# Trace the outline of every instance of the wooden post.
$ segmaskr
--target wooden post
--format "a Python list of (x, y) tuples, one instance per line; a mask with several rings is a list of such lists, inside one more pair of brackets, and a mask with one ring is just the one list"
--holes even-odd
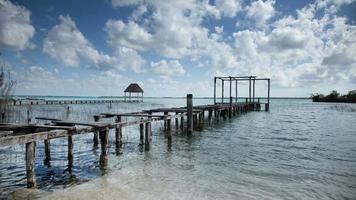
[(251, 75), (249, 78), (249, 101), (247, 102), (251, 103)]
[(71, 169), (73, 166), (73, 157), (74, 159), (73, 152), (73, 138), (72, 133), (69, 133), (68, 138), (68, 168), (71, 173)]
[(166, 131), (168, 142), (171, 142), (172, 137), (171, 128), (171, 119), (168, 119), (167, 122), (167, 130)]
[(233, 110), (232, 104), (233, 98), (234, 97), (230, 96), (230, 100), (229, 111), (229, 118), (233, 117), (232, 116), (232, 108)]
[(176, 129), (179, 129), (179, 120), (177, 116), (179, 113), (178, 112), (174, 113), (176, 114), (175, 121), (175, 125)]
[(253, 102), (255, 102), (255, 77), (253, 80)]
[(235, 84), (236, 84), (235, 87), (236, 91), (235, 92), (236, 99), (235, 100), (236, 104), (238, 100), (237, 101), (238, 97), (238, 82), (236, 79)]
[(109, 129), (107, 128), (103, 129), (105, 130), (101, 130), (99, 131), (101, 146), (101, 151), (100, 160), (99, 162), (101, 167), (103, 167), (107, 166), (108, 160), (108, 139)]
[(212, 111), (210, 108), (208, 112), (208, 116), (209, 126), (211, 124), (212, 120)]
[(216, 77), (214, 77), (214, 106), (216, 103)]
[[(230, 93), (229, 97), (232, 97), (232, 78), (230, 75), (229, 80), (229, 95)], [(230, 98), (230, 100), (230, 105), (232, 102)]]
[[(97, 147), (99, 142), (98, 136), (98, 132), (96, 131), (94, 131), (93, 138), (93, 143), (94, 147)], [(97, 122), (98, 122), (100, 117), (97, 115), (94, 116), (94, 121)]]
[[(182, 132), (184, 131), (184, 116), (183, 115), (181, 116), (181, 120), (180, 121), (182, 121), (180, 122), (180, 128)], [(182, 113), (183, 114), (183, 113)]]
[(224, 80), (222, 80), (222, 105), (224, 102)]
[(37, 184), (36, 185), (35, 168), (35, 162), (36, 146), (36, 142), (28, 142), (30, 143), (26, 143), (26, 168), (27, 184), (27, 188), (35, 188)]
[(171, 118), (167, 119), (167, 131), (170, 132), (171, 128), (171, 119), (169, 119)]
[(145, 127), (145, 151), (149, 151), (150, 149), (150, 143), (151, 127), (151, 122), (146, 122)]
[[(167, 131), (168, 128), (166, 127), (168, 126), (167, 123), (168, 120), (166, 118), (164, 121), (164, 131)], [(169, 112), (164, 112), (164, 116), (165, 114), (167, 117), (168, 113)]]
[(265, 104), (265, 111), (269, 111), (270, 97), (270, 79), (268, 79), (268, 91), (267, 104)]
[(44, 164), (50, 166), (51, 155), (50, 154), (50, 141), (51, 140), (47, 139), (45, 140), (44, 141), (45, 155)]
[[(122, 144), (122, 129), (121, 125), (117, 127), (115, 133), (115, 140), (116, 146), (117, 148), (121, 148)], [(121, 116), (117, 116), (116, 121), (118, 123), (122, 121)]]
[(190, 136), (192, 135), (193, 131), (193, 95), (191, 94), (187, 94), (187, 135)]
[(140, 123), (140, 145), (143, 145), (144, 139), (144, 124), (142, 123)]

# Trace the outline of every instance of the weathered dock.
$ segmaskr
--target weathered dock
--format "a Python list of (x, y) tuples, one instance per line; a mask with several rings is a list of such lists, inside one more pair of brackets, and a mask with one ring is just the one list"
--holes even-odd
[(14, 99), (12, 101), (12, 105), (52, 105), (71, 104), (91, 104), (110, 103), (130, 102), (142, 102), (142, 100), (131, 99), (113, 100), (102, 100), (98, 99), (94, 100), (95, 99), (89, 100), (40, 100), (42, 99), (38, 100), (16, 99), (18, 100)]
[[(252, 76), (245, 78), (229, 78), (230, 82), (230, 102), (224, 103), (224, 96), (222, 93), (222, 102), (216, 102), (216, 79), (226, 81), (226, 78), (214, 77), (214, 104), (193, 106), (193, 94), (187, 94), (187, 103), (185, 107), (163, 108), (158, 108), (129, 113), (99, 113), (93, 116), (93, 121), (72, 121), (42, 117), (37, 117), (36, 119), (46, 121), (45, 125), (33, 124), (0, 124), (0, 131), (3, 131), (0, 135), (0, 146), (26, 144), (26, 162), (27, 188), (36, 188), (35, 166), (36, 142), (44, 141), (45, 151), (44, 163), (48, 164), (51, 160), (50, 140), (58, 138), (68, 138), (68, 167), (73, 166), (73, 162), (74, 154), (73, 150), (75, 135), (84, 134), (93, 134), (93, 144), (94, 148), (98, 147), (100, 142), (100, 157), (99, 163), (102, 168), (106, 167), (108, 163), (108, 153), (109, 131), (111, 129), (115, 130), (115, 144), (117, 150), (122, 149), (123, 139), (123, 133), (122, 128), (126, 126), (139, 126), (140, 139), (139, 144), (143, 147), (145, 151), (149, 151), (151, 144), (151, 124), (155, 122), (164, 121), (164, 132), (170, 146), (172, 139), (172, 121), (174, 120), (176, 132), (177, 130), (191, 138), (195, 129), (201, 129), (204, 123), (210, 125), (213, 121), (218, 122), (238, 115), (245, 112), (261, 110), (261, 104), (265, 104), (265, 110), (268, 111), (269, 107), (269, 87), (268, 89), (268, 99), (267, 103), (262, 103), (258, 98), (255, 102), (255, 88), (245, 102), (237, 102), (237, 94), (234, 102), (231, 93), (231, 82), (238, 81), (249, 80), (251, 89), (251, 82), (253, 89), (255, 80), (263, 80)], [(132, 120), (123, 121), (123, 117), (128, 117)], [(262, 79), (267, 81), (269, 86), (269, 79)]]

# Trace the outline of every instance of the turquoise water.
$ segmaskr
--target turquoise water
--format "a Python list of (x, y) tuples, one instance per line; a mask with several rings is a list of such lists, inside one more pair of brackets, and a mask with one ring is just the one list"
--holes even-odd
[[(297, 99), (271, 99), (270, 112), (250, 112), (225, 121), (215, 122), (210, 126), (206, 125), (202, 131), (195, 131), (193, 138), (187, 138), (178, 131), (173, 132), (172, 146), (168, 145), (160, 123), (154, 123), (151, 152), (142, 152), (139, 146), (139, 127), (128, 127), (123, 130), (124, 145), (120, 152), (115, 151), (114, 142), (114, 134), (110, 133), (110, 146), (109, 165), (107, 171), (101, 171), (98, 163), (100, 151), (92, 148), (92, 135), (74, 136), (74, 166), (70, 174), (67, 169), (67, 150), (66, 139), (54, 139), (51, 144), (52, 158), (51, 167), (43, 166), (43, 142), (37, 143), (36, 166), (36, 173), (39, 189), (50, 193), (42, 193), (40, 197), (51, 199), (63, 199), (74, 193), (79, 198), (86, 199), (90, 198), (111, 199), (120, 196), (125, 199), (356, 199), (356, 104), (346, 104), (313, 103), (309, 100)], [(30, 108), (17, 106), (12, 117), (19, 122), (24, 121), (25, 109), (30, 109), (32, 116), (56, 117), (80, 120), (91, 119), (92, 115), (102, 112), (128, 112), (157, 107), (180, 106), (185, 105), (185, 99), (148, 99), (143, 103), (93, 104), (89, 105), (70, 105), (70, 112), (67, 112), (66, 105), (35, 105)], [(12, 192), (25, 187), (24, 145), (6, 147), (0, 147), (0, 190), (2, 199)], [(194, 105), (210, 103), (212, 99), (194, 99)]]

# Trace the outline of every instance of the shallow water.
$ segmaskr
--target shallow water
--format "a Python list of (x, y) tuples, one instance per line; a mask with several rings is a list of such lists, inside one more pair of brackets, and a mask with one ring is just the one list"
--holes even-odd
[[(168, 148), (167, 141), (161, 129), (162, 124), (156, 123), (153, 127), (152, 147), (150, 152), (140, 152), (138, 127), (123, 128), (124, 146), (120, 152), (116, 152), (113, 144), (114, 134), (110, 134), (110, 152), (108, 169), (102, 172), (98, 163), (100, 151), (92, 148), (92, 134), (84, 135), (74, 137), (74, 166), (71, 174), (67, 170), (67, 147), (65, 139), (56, 139), (51, 141), (51, 152), (52, 158), (51, 167), (43, 166), (43, 145), (40, 141), (37, 146), (36, 165), (36, 174), (39, 188), (50, 193), (41, 193), (40, 197), (50, 199), (111, 199), (119, 197), (123, 199), (356, 199), (356, 104), (346, 104), (313, 103), (307, 100), (275, 99), (271, 101), (270, 112), (250, 112), (226, 121), (214, 124), (194, 133), (194, 137), (188, 139), (179, 132), (174, 132), (172, 146)], [(32, 107), (32, 116), (65, 117), (72, 119), (84, 119), (103, 110), (121, 112), (139, 110), (155, 107), (163, 107), (184, 105), (185, 99), (153, 99), (148, 102), (132, 104), (102, 104), (98, 107), (93, 105), (71, 106), (68, 114), (64, 106)], [(13, 191), (25, 187), (24, 146), (0, 147), (0, 191), (3, 198)], [(194, 104), (206, 104), (210, 100), (194, 100)], [(19, 122), (23, 119), (18, 117)]]

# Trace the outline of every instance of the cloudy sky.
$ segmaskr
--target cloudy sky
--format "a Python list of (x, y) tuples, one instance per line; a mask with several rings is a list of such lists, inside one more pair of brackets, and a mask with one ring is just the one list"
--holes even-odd
[[(270, 77), (272, 86), (271, 92), (272, 96), (307, 96), (315, 92), (328, 92), (334, 88), (343, 93), (356, 88), (356, 2), (352, 0), (319, 0), (315, 1), (295, 0), (261, 0), (257, 1), (239, 0), (110, 0), (103, 1), (25, 0), (19, 1), (0, 0), (0, 48), (2, 64), (11, 71), (11, 77), (17, 81), (15, 94), (62, 95), (122, 95), (125, 88), (130, 82), (136, 82), (142, 85), (147, 96), (183, 96), (188, 93), (192, 93), (196, 96), (213, 96), (213, 77), (217, 75), (255, 75), (259, 77)], [(257, 86), (258, 95), (264, 95), (265, 84), (260, 82)], [(240, 85), (238, 94), (243, 95), (248, 91)]]

